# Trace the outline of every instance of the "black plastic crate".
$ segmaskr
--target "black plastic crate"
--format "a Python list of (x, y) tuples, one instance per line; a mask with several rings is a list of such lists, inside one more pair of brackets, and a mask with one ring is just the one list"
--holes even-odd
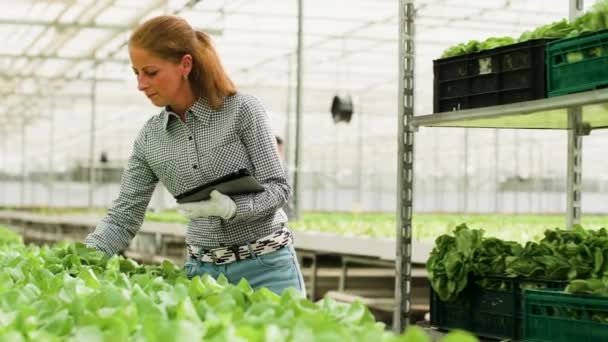
[(546, 98), (546, 81), (545, 46), (549, 39), (537, 39), (470, 54), (442, 59), (434, 60), (434, 113), (447, 112), (455, 110), (475, 108)]
[[(523, 322), (522, 287), (549, 288), (564, 288), (568, 282), (560, 281), (518, 279), (499, 277), (489, 277), (487, 278), (471, 279), (465, 289), (455, 301), (447, 302), (442, 301), (435, 291), (431, 289), (430, 309), (431, 313), (431, 325), (443, 330), (458, 329), (467, 330), (479, 336), (502, 339), (506, 338), (518, 340), (523, 336)], [(504, 290), (485, 289), (476, 283), (482, 279), (499, 282), (504, 282)]]

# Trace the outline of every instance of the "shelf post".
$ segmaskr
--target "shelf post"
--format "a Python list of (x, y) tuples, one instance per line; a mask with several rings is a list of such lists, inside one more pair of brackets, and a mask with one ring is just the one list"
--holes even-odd
[(396, 256), (396, 278), (395, 295), (396, 303), (393, 321), (393, 330), (398, 333), (404, 330), (409, 322), (411, 298), (411, 234), (413, 205), (414, 143), (414, 128), (411, 124), (414, 114), (414, 18), (415, 14), (414, 5), (414, 0), (399, 0), (399, 42), (398, 71), (399, 75), (398, 86), (398, 151), (397, 182), (398, 186), (397, 199)]
[(573, 225), (580, 223), (581, 215), (581, 195), (582, 173), (582, 140), (583, 128), (581, 111), (581, 107), (573, 107), (568, 109), (568, 147), (567, 170), (567, 191), (566, 224), (567, 229), (572, 229)]
[[(573, 225), (580, 223), (581, 215), (581, 186), (582, 174), (581, 170), (582, 166), (582, 138), (581, 136), (582, 118), (581, 106), (568, 108), (568, 147), (567, 170), (567, 188), (566, 225), (567, 229), (572, 229)], [(582, 14), (584, 7), (584, 0), (569, 0), (569, 20), (573, 21)]]
[(570, 21), (574, 21), (578, 16), (582, 15), (582, 14), (584, 10), (584, 0), (569, 0), (569, 19)]

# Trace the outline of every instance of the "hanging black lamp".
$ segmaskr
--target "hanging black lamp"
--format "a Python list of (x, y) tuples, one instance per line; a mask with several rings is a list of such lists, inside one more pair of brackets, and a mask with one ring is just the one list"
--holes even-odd
[(352, 98), (350, 95), (346, 94), (347, 95), (335, 95), (332, 100), (331, 111), (334, 123), (337, 123), (343, 121), (349, 123), (351, 119), (354, 110)]

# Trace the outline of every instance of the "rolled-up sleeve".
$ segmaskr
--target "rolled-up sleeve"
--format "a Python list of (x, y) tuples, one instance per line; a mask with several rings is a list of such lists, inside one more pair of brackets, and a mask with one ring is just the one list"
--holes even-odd
[(145, 150), (146, 132), (146, 126), (143, 127), (135, 141), (132, 154), (122, 174), (120, 191), (117, 197), (112, 203), (107, 214), (96, 227), (95, 231), (86, 237), (85, 244), (109, 255), (113, 255), (127, 248), (130, 242), (139, 230), (143, 222), (146, 210), (158, 181), (156, 176), (150, 168), (146, 160)]
[(265, 190), (259, 193), (233, 196), (237, 208), (235, 216), (227, 222), (247, 222), (256, 220), (274, 213), (285, 205), (291, 193), (291, 189), (281, 163), (275, 138), (271, 129), (268, 115), (262, 104), (256, 97), (248, 95), (244, 98), (239, 110), (238, 117), (240, 127), (239, 134), (255, 171), (254, 177), (261, 183)]

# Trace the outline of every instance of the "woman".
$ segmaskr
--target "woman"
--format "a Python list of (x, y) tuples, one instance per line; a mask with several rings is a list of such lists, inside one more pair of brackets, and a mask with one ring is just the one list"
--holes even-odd
[(148, 120), (135, 140), (132, 154), (122, 176), (120, 193), (110, 207), (107, 214), (85, 241), (87, 245), (112, 255), (126, 248), (141, 226), (146, 208), (159, 179), (174, 196), (239, 169), (246, 168), (263, 186), (265, 191), (255, 194), (228, 196), (216, 191), (212, 192), (209, 200), (178, 205), (178, 209), (191, 219), (187, 229), (186, 240), (189, 258), (184, 267), (189, 277), (209, 273), (215, 277), (224, 274), (232, 284), (245, 277), (253, 288), (266, 287), (279, 295), (286, 287), (294, 287), (305, 294), (302, 276), (292, 243), (292, 236), (287, 227), (287, 218), (281, 207), (286, 203), (291, 191), (281, 165), (274, 136), (271, 131), (267, 114), (260, 102), (254, 97), (238, 92), (224, 70), (207, 34), (195, 30), (183, 19), (173, 16), (160, 16), (143, 23), (130, 37), (128, 46), (133, 71), (137, 77), (138, 87), (154, 105), (165, 108), (159, 113)]

